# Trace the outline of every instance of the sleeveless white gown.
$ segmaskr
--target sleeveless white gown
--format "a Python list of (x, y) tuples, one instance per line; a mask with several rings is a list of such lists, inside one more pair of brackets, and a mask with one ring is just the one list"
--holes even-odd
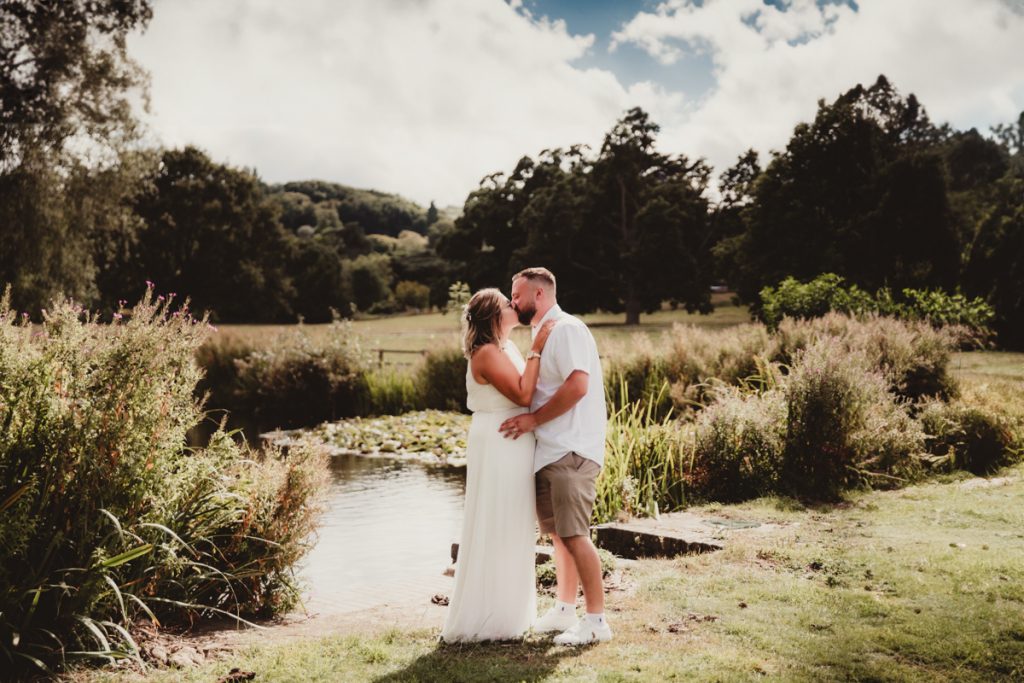
[[(532, 432), (514, 440), (504, 438), (497, 429), (504, 420), (529, 410), (513, 403), (492, 386), (478, 384), (467, 367), (468, 408), (473, 412), (467, 443), (467, 477), (463, 524), (455, 575), (455, 586), (441, 636), (445, 642), (459, 642), (521, 638), (532, 625), (536, 614), (535, 551), (536, 529), (534, 475), (533, 471), (535, 440)], [(503, 348), (521, 374), (525, 367), (525, 361), (515, 345), (510, 342)]]

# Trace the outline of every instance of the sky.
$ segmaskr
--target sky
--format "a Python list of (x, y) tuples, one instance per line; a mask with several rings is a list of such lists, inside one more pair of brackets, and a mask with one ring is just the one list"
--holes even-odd
[(150, 74), (150, 111), (143, 115), (153, 142), (169, 146), (198, 145), (219, 162), (252, 168), (267, 182), (317, 179), (397, 193), (424, 204), (460, 205), (486, 174), (511, 170), (522, 156), (582, 142), (597, 150), (604, 135), (629, 107), (642, 106), (661, 127), (657, 146), (663, 153), (702, 157), (721, 172), (750, 147), (767, 156), (784, 147), (797, 123), (812, 120), (819, 99), (831, 100), (858, 83), (869, 85), (883, 72), (902, 93), (918, 95), (934, 121), (987, 132), (992, 125), (1015, 120), (1024, 107), (1024, 0), (288, 0), (154, 0), (154, 18), (146, 31), (129, 39), (129, 52)]

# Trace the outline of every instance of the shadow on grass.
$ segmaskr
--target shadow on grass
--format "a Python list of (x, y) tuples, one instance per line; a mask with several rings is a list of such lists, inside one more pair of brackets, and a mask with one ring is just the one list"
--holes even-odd
[(395, 683), (407, 681), (516, 681), (544, 679), (551, 675), (563, 659), (574, 657), (589, 648), (571, 648), (554, 645), (550, 638), (536, 637), (524, 641), (445, 644), (441, 643), (432, 651), (419, 657), (402, 669), (374, 679), (374, 683)]

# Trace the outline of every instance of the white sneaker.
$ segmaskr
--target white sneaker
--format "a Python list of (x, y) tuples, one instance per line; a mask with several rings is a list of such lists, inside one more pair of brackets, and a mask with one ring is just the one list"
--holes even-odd
[(554, 643), (559, 645), (574, 646), (580, 646), (596, 642), (603, 642), (611, 640), (613, 635), (609, 625), (605, 622), (599, 625), (595, 625), (589, 620), (585, 618), (580, 620), (575, 626), (565, 631), (554, 638)]
[(574, 610), (561, 611), (556, 607), (552, 607), (542, 616), (537, 620), (534, 626), (535, 633), (556, 632), (561, 632), (573, 627), (578, 621)]

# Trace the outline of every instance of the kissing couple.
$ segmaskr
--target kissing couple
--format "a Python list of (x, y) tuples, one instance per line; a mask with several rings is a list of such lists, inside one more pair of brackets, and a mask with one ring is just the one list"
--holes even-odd
[[(495, 288), (475, 292), (465, 308), (463, 350), (467, 360), (467, 406), (473, 414), (467, 442), (467, 477), (463, 525), (455, 573), (455, 588), (441, 636), (444, 642), (520, 639), (532, 628), (536, 633), (557, 632), (555, 644), (580, 645), (612, 639), (612, 632), (604, 616), (604, 594), (600, 559), (590, 539), (590, 519), (596, 495), (596, 480), (603, 464), (607, 418), (601, 365), (594, 337), (582, 321), (563, 312), (556, 302), (556, 277), (546, 268), (528, 268), (513, 276), (511, 301)], [(535, 524), (553, 540), (558, 600), (542, 617), (536, 619)], [(508, 337), (517, 324), (532, 325), (533, 345), (525, 359)], [(575, 600), (581, 584), (587, 613), (578, 620)]]

